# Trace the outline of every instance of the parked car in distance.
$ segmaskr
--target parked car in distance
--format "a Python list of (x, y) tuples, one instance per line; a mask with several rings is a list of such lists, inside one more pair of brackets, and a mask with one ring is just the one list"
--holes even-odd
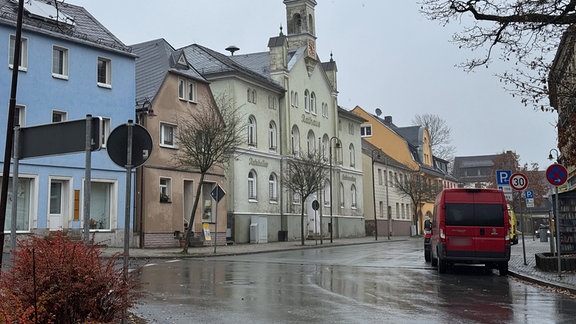
[(452, 189), (444, 189), (437, 197), (435, 201), (431, 242), (431, 264), (438, 268), (438, 273), (444, 273), (454, 264), (484, 264), (487, 269), (497, 268), (502, 276), (508, 274), (508, 262), (510, 258), (510, 220), (506, 201), (502, 191), (494, 189), (477, 189), (456, 188)]
[(546, 233), (547, 237), (551, 236), (550, 235), (550, 227), (549, 225), (541, 224), (537, 230), (535, 232), (536, 238), (540, 238), (540, 237), (542, 233)]

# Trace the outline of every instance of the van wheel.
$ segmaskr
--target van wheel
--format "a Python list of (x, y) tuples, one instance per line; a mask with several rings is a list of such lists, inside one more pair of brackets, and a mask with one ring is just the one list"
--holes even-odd
[(438, 262), (438, 272), (442, 274), (445, 273), (446, 273), (448, 264), (447, 263), (446, 261), (439, 259)]
[(505, 262), (498, 265), (499, 275), (502, 276), (506, 276), (508, 273), (508, 264), (509, 263)]

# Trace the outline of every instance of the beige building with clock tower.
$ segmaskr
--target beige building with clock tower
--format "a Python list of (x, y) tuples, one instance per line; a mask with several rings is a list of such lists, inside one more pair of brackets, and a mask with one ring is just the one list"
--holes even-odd
[[(362, 200), (362, 174), (360, 125), (364, 120), (338, 107), (337, 68), (332, 56), (325, 62), (321, 61), (316, 51), (315, 0), (284, 0), (287, 20), (287, 34), (281, 29), (279, 35), (268, 39), (268, 51), (257, 53), (242, 53), (241, 49), (230, 47), (231, 55), (226, 55), (195, 44), (182, 48), (188, 57), (193, 57), (192, 65), (209, 81), (214, 97), (226, 96), (241, 108), (247, 124), (246, 141), (237, 151), (236, 157), (227, 168), (228, 189), (227, 193), (228, 225), (228, 237), (238, 243), (262, 243), (281, 240), (296, 240), (300, 238), (300, 207), (305, 204), (308, 216), (305, 224), (308, 237), (321, 235), (328, 239), (330, 226), (334, 238), (365, 236)], [(327, 168), (331, 166), (332, 180), (326, 183), (324, 190), (303, 202), (283, 188), (281, 175), (286, 172), (286, 161), (303, 153), (319, 150), (324, 154)], [(313, 199), (320, 201), (320, 208), (316, 212), (311, 208)]]

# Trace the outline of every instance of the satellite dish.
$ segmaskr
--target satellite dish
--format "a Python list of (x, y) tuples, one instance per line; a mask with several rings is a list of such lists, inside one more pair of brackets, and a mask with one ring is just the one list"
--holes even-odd
[(375, 111), (377, 113), (375, 114), (379, 117), (382, 113), (382, 110), (378, 108), (377, 107)]

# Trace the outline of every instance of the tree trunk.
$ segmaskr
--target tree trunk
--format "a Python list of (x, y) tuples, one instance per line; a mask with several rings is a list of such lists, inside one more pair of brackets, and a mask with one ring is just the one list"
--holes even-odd
[(192, 238), (192, 229), (194, 222), (194, 220), (199, 201), (200, 198), (203, 181), (205, 177), (205, 173), (201, 173), (198, 185), (192, 210), (189, 221), (188, 222), (188, 226), (185, 233), (185, 241), (182, 253), (187, 254), (188, 252), (188, 248), (191, 242)]

